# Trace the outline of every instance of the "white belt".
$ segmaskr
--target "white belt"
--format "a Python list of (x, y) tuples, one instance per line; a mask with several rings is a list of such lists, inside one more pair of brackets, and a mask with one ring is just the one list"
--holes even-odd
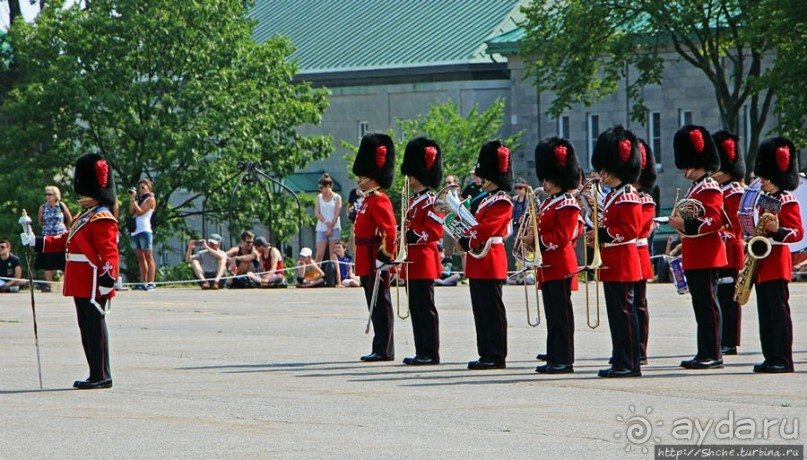
[(646, 238), (641, 238), (636, 240), (636, 246), (639, 247), (647, 246), (648, 244), (648, 239)]
[(602, 244), (604, 248), (614, 247), (619, 246), (627, 245), (636, 243), (638, 239), (632, 239), (621, 242), (615, 243), (604, 243)]
[(503, 241), (503, 237), (499, 236), (495, 236), (490, 238), (489, 239), (490, 243), (493, 244), (503, 244), (504, 240)]
[(82, 262), (89, 263), (90, 261), (85, 254), (77, 254), (65, 253), (65, 260), (69, 262), (71, 261), (74, 262)]

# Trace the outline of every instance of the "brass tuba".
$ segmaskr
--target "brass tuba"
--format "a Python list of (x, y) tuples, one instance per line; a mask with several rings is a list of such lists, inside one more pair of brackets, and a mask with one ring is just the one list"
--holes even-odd
[[(479, 224), (469, 210), (469, 200), (461, 201), (458, 195), (457, 189), (459, 189), (459, 185), (448, 185), (439, 191), (435, 199), (434, 206), (435, 210), (444, 214), (444, 221), (443, 226), (446, 232), (453, 238), (458, 241), (473, 227)], [(479, 259), (484, 258), (490, 249), (492, 243), (489, 239), (485, 244), (480, 247), (471, 248), (468, 252), (472, 257)]]

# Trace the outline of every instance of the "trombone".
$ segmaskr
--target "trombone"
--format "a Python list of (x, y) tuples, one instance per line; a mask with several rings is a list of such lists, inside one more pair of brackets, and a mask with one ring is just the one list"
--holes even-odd
[[(537, 223), (537, 193), (528, 184), (526, 193), (527, 205), (527, 210), (520, 220), (519, 230), (515, 238), (512, 254), (517, 261), (525, 267), (511, 276), (515, 277), (524, 274), (524, 286), (525, 304), (527, 319), (527, 324), (531, 327), (536, 327), (541, 324), (540, 309), (540, 299), (539, 286), (537, 278), (538, 268), (543, 266)], [(530, 312), (529, 289), (526, 280), (526, 273), (532, 270), (536, 279), (535, 285), (536, 305), (536, 321), (532, 321)], [(528, 258), (531, 252), (532, 259)]]
[[(409, 176), (405, 176), (401, 194), (401, 217), (399, 233), (399, 242), (397, 256), (393, 263), (402, 265), (407, 257), (407, 244), (406, 240), (407, 222), (407, 213), (409, 206), (410, 192)], [(401, 270), (396, 271), (396, 315), (402, 320), (407, 319), (410, 315), (409, 293), (408, 292), (409, 283), (407, 269), (407, 275), (404, 279), (405, 284), (406, 304), (406, 314), (402, 316), (401, 311), (400, 289), (401, 281)]]
[[(602, 263), (600, 252), (599, 235), (599, 179), (589, 179), (581, 188), (578, 197), (581, 201), (586, 199), (585, 189), (590, 188), (591, 204), (591, 213), (593, 245), (593, 254), (591, 263), (585, 266), (584, 270), (585, 274), (585, 288), (586, 306), (587, 326), (592, 329), (595, 329), (601, 325), (600, 315), (599, 274)], [(595, 295), (595, 321), (592, 322), (590, 293), (588, 271), (594, 271)], [(588, 246), (584, 243), (584, 264), (587, 260), (588, 256)]]

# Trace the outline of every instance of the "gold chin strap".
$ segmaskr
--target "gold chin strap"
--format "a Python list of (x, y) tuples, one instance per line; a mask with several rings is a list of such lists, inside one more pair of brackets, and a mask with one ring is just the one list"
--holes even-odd
[(86, 207), (94, 202), (95, 200), (94, 198), (85, 196), (81, 196), (83, 197), (79, 198), (78, 202), (82, 207)]

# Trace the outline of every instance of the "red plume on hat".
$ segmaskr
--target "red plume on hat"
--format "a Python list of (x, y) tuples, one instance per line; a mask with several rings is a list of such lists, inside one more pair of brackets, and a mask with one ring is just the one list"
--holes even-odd
[(775, 137), (764, 140), (760, 145), (757, 155), (754, 170), (755, 175), (769, 180), (779, 188), (785, 190), (793, 191), (799, 186), (798, 167), (795, 147), (789, 139), (781, 137)]
[(739, 141), (739, 137), (727, 130), (719, 130), (712, 135), (713, 140), (719, 155), (720, 164), (719, 171), (726, 173), (731, 179), (736, 181), (744, 179), (746, 170), (744, 158), (740, 151)]
[(565, 168), (567, 164), (568, 150), (566, 146), (560, 144), (555, 146), (553, 151), (555, 157), (560, 165)]
[(108, 182), (109, 172), (109, 166), (105, 159), (101, 159), (95, 163), (95, 172), (96, 178), (98, 182), (101, 187), (106, 187)]
[(498, 165), (499, 173), (503, 174), (507, 172), (509, 164), (510, 154), (509, 149), (502, 145), (497, 149), (498, 161)]
[(386, 162), (387, 151), (386, 147), (382, 145), (383, 146), (377, 146), (375, 150), (375, 162), (378, 169), (382, 168)]
[(698, 153), (703, 152), (705, 145), (704, 141), (703, 134), (700, 130), (694, 129), (689, 132), (689, 136), (693, 146), (694, 150)]
[(434, 146), (429, 146), (424, 149), (424, 155), (425, 165), (427, 170), (431, 170), (435, 162), (437, 155), (437, 150)]
[(94, 153), (86, 153), (78, 158), (75, 166), (73, 183), (75, 192), (79, 195), (94, 198), (104, 205), (111, 208), (117, 202), (117, 195), (115, 187), (114, 178), (109, 164), (101, 155)]

